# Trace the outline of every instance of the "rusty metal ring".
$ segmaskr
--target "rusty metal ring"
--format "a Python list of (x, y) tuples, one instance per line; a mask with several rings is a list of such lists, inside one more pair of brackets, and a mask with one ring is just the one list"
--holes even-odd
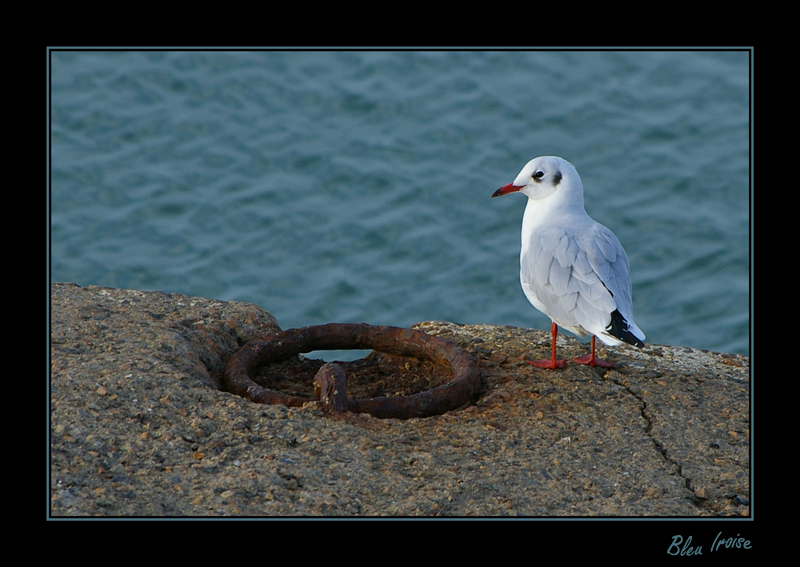
[(477, 394), (481, 380), (479, 367), (472, 355), (452, 341), (432, 336), (417, 330), (386, 326), (372, 326), (365, 324), (330, 324), (292, 329), (250, 341), (230, 358), (225, 371), (225, 381), (229, 391), (258, 403), (299, 406), (314, 400), (269, 390), (255, 383), (248, 375), (254, 368), (301, 353), (317, 350), (370, 349), (390, 354), (428, 359), (450, 366), (454, 378), (444, 385), (412, 395), (393, 397), (381, 397), (346, 400), (346, 411), (371, 414), (376, 417), (405, 419), (438, 415), (465, 405)]

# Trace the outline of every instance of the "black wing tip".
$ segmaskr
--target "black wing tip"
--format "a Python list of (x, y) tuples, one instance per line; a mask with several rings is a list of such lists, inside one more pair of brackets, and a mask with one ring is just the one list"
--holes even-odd
[(628, 321), (620, 314), (618, 310), (616, 310), (611, 313), (611, 322), (606, 329), (611, 335), (627, 343), (640, 348), (644, 347), (645, 343), (629, 331), (628, 330)]

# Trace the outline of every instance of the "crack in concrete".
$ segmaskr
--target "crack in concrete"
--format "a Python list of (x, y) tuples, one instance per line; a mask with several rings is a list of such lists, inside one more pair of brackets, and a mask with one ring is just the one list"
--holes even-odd
[(652, 434), (653, 428), (653, 421), (647, 409), (648, 405), (646, 401), (621, 380), (617, 378), (602, 376), (603, 379), (611, 381), (623, 389), (639, 402), (640, 414), (645, 421), (644, 431), (652, 442), (657, 452), (662, 455), (663, 459), (675, 468), (678, 476), (684, 480), (686, 490), (689, 492), (689, 500), (696, 506), (704, 510), (708, 509), (701, 498), (698, 497), (692, 487), (692, 479), (684, 475), (682, 465), (671, 457), (665, 446)]

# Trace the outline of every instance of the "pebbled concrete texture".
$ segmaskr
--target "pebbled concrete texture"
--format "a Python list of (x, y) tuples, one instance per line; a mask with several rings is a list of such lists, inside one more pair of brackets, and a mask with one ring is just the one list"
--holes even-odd
[[(546, 357), (551, 333), (537, 330), (431, 321), (418, 323), (414, 328), (455, 341), (475, 356), (483, 372), (483, 388), (475, 403), (444, 415), (423, 419), (383, 420), (364, 415), (329, 416), (313, 401), (301, 408), (257, 405), (222, 390), (222, 374), (227, 358), (248, 340), (280, 329), (274, 316), (256, 305), (166, 293), (53, 283), (50, 291), (50, 516), (344, 516), (657, 516), (661, 517), (750, 516), (750, 358), (664, 345), (599, 350), (600, 356), (616, 363), (609, 371), (569, 363), (565, 369), (553, 371), (530, 367), (522, 359)], [(559, 335), (559, 357), (585, 355), (589, 346)]]

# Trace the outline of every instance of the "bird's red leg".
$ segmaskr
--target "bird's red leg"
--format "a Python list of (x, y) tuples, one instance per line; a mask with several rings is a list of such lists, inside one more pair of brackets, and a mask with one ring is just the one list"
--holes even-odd
[(574, 358), (573, 360), (578, 363), (595, 367), (609, 368), (613, 367), (613, 363), (608, 362), (595, 357), (595, 343), (596, 339), (594, 335), (592, 337), (592, 347), (591, 354), (580, 357)]
[(550, 369), (563, 368), (566, 363), (565, 359), (557, 360), (556, 355), (556, 341), (558, 328), (554, 321), (551, 326), (552, 340), (552, 352), (550, 360), (544, 359), (535, 361), (525, 360), (525, 362), (533, 366)]

